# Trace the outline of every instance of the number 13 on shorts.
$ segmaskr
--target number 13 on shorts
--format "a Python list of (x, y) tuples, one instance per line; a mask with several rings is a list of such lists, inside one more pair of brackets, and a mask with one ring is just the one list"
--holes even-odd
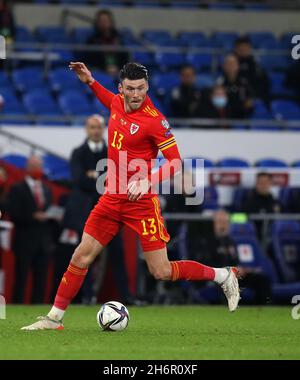
[(141, 222), (143, 230), (142, 234), (143, 236), (151, 234), (153, 235), (157, 232), (157, 228), (155, 222), (155, 218), (150, 218), (146, 219), (142, 219)]

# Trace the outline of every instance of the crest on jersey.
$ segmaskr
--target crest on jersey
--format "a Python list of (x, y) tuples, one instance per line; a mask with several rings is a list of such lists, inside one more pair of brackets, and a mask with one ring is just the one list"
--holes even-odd
[(139, 129), (140, 128), (139, 125), (132, 123), (130, 127), (130, 131), (131, 135), (135, 134)]
[(170, 127), (170, 125), (166, 119), (163, 119), (161, 122), (162, 126), (167, 129), (171, 128)]

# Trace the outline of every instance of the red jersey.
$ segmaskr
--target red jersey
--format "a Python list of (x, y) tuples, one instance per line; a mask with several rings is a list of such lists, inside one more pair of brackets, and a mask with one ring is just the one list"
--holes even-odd
[[(153, 165), (153, 160), (157, 157), (159, 149), (167, 159), (180, 158), (175, 139), (172, 133), (168, 122), (164, 116), (155, 108), (148, 95), (141, 107), (137, 110), (127, 113), (124, 107), (124, 98), (121, 94), (115, 95), (111, 93), (95, 81), (91, 86), (90, 86), (98, 98), (106, 107), (110, 109), (110, 117), (108, 125), (108, 167), (107, 176), (108, 184), (107, 191), (110, 193), (116, 193), (127, 198), (127, 186), (130, 180), (135, 180), (146, 176), (150, 176)], [(154, 196), (145, 193), (144, 197)]]

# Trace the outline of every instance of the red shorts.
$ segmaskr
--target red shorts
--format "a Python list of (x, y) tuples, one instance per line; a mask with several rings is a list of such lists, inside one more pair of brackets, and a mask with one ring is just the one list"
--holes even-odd
[(84, 232), (95, 238), (102, 246), (106, 246), (118, 232), (122, 225), (126, 225), (136, 231), (140, 239), (143, 251), (148, 251), (157, 250), (165, 247), (170, 237), (165, 227), (163, 218), (161, 215), (160, 201), (156, 195), (150, 198), (143, 198), (135, 202), (132, 202), (125, 198), (119, 198), (105, 193), (99, 200), (97, 204), (91, 212), (85, 224)]

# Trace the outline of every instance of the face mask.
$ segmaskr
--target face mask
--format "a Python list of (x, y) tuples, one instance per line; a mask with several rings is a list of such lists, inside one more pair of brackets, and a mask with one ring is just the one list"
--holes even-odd
[(40, 180), (43, 176), (43, 171), (40, 169), (30, 169), (32, 170), (28, 170), (28, 172), (27, 172), (29, 176), (35, 180)]
[(212, 99), (212, 101), (213, 105), (217, 108), (224, 108), (227, 104), (227, 97), (223, 96), (214, 96)]

